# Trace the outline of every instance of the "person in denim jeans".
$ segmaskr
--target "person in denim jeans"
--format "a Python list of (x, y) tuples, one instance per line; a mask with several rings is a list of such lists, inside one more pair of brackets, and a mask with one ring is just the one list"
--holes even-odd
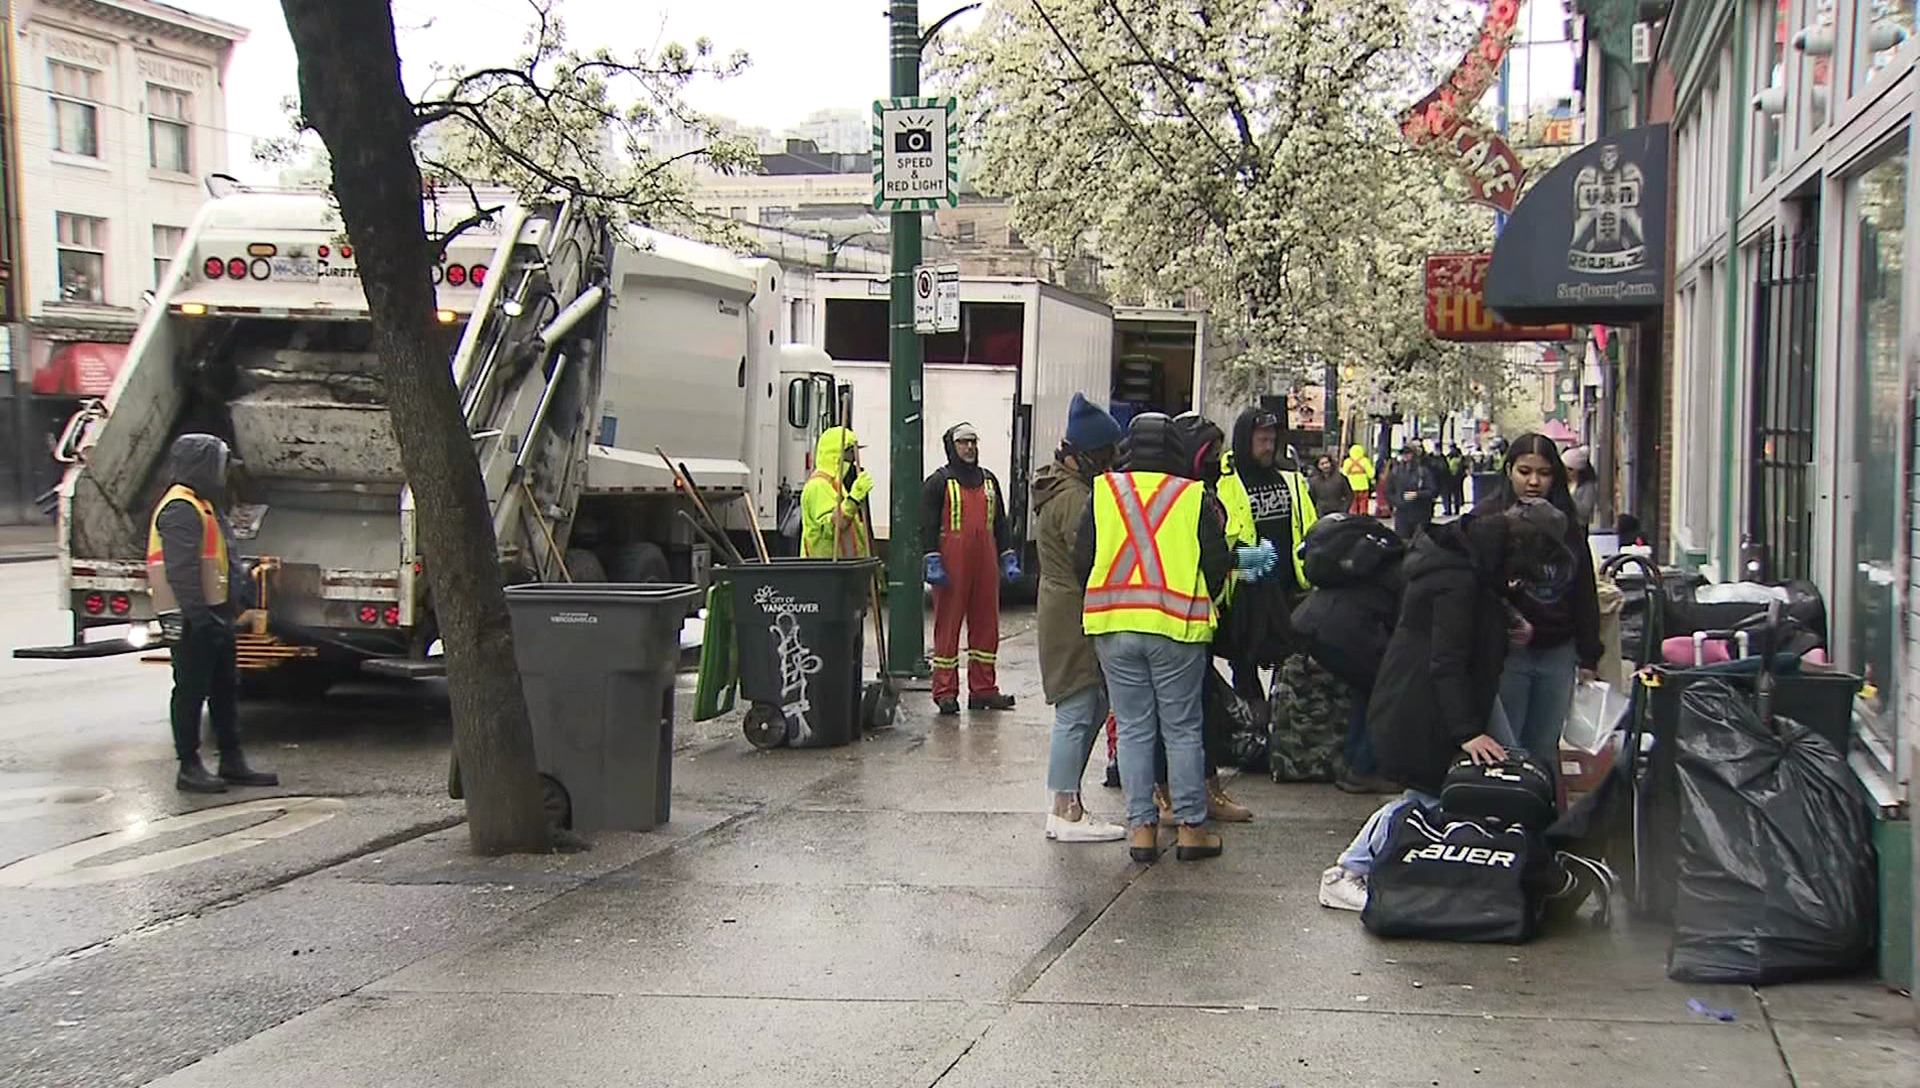
[[(1138, 862), (1153, 862), (1159, 854), (1159, 811), (1153, 800), (1155, 740), (1165, 742), (1174, 815), (1178, 823), (1176, 857), (1188, 861), (1220, 855), (1221, 839), (1206, 830), (1207, 808), (1202, 731), (1204, 677), (1217, 618), (1214, 602), (1236, 564), (1225, 538), (1225, 511), (1197, 480), (1199, 451), (1187, 450), (1172, 420), (1158, 412), (1136, 416), (1120, 449), (1118, 469), (1095, 480), (1075, 549), (1075, 572), (1086, 587), (1082, 629), (1093, 638), (1118, 724), (1121, 777), (1127, 807), (1129, 855)], [(1271, 550), (1246, 549), (1249, 570), (1271, 561)]]
[(1517, 438), (1505, 453), (1500, 492), (1476, 507), (1475, 514), (1525, 514), (1544, 523), (1557, 524), (1567, 549), (1564, 557), (1541, 575), (1513, 591), (1511, 602), (1520, 619), (1500, 683), (1500, 700), (1521, 749), (1551, 769), (1556, 767), (1561, 732), (1571, 706), (1576, 679), (1592, 679), (1602, 654), (1596, 581), (1586, 525), (1577, 517), (1570, 489), (1570, 473), (1553, 441), (1536, 433)]
[(1081, 528), (1081, 517), (1092, 494), (1092, 480), (1109, 466), (1122, 429), (1105, 410), (1076, 393), (1071, 402), (1063, 441), (1053, 460), (1035, 473), (1031, 487), (1039, 566), (1037, 637), (1044, 695), (1055, 710), (1047, 775), (1052, 800), (1045, 831), (1047, 839), (1063, 842), (1115, 841), (1126, 836), (1125, 828), (1092, 817), (1082, 803), (1080, 785), (1094, 741), (1108, 714), (1108, 699), (1092, 642), (1082, 630), (1085, 579), (1076, 577), (1072, 559)]

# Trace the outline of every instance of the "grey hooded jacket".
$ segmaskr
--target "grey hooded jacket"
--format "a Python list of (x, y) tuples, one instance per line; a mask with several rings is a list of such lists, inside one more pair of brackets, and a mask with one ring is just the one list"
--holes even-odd
[[(220, 519), (221, 532), (227, 538), (229, 565), (229, 603), (210, 607), (202, 588), (199, 559), (202, 526), (199, 512), (188, 501), (174, 500), (160, 510), (155, 521), (162, 545), (165, 575), (188, 623), (228, 622), (248, 595), (247, 571), (233, 547), (232, 534), (223, 514)], [(184, 485), (220, 510), (226, 503), (226, 479), (230, 457), (229, 449), (222, 439), (208, 434), (184, 434), (174, 440), (166, 468), (166, 483)]]

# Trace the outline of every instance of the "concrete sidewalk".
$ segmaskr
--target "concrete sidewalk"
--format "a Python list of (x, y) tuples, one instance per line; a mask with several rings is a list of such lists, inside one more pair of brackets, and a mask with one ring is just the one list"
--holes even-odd
[[(1866, 981), (1753, 989), (1672, 984), (1663, 975), (1664, 934), (1627, 926), (1551, 936), (1522, 947), (1379, 942), (1355, 916), (1316, 905), (1316, 877), (1375, 802), (1325, 788), (1242, 780), (1233, 791), (1260, 814), (1255, 824), (1226, 828), (1226, 855), (1216, 861), (1132, 866), (1121, 843), (1062, 847), (1042, 839), (1047, 723), (1029, 634), (1002, 646), (1003, 685), (1021, 698), (1017, 712), (934, 720), (918, 694), (896, 733), (843, 750), (754, 752), (721, 725), (677, 761), (674, 824), (655, 834), (601, 836), (593, 853), (564, 858), (472, 859), (459, 828), (389, 848), (143, 940), (127, 951), (153, 971), (193, 972), (215, 993), (198, 1008), (171, 1009), (211, 1054), (160, 1082), (171, 1088), (218, 1086), (722, 1085), (945, 1086), (1333, 1085), (1780, 1086), (1912, 1084), (1920, 1062), (1910, 1003)], [(243, 998), (298, 995), (304, 1014), (252, 1018)], [(1119, 797), (1099, 787), (1102, 751), (1088, 774), (1092, 804), (1112, 817)], [(1732, 1024), (1691, 1014), (1688, 999), (1735, 1011)]]
[(57, 553), (56, 526), (50, 524), (0, 525), (0, 563), (37, 561), (54, 558)]

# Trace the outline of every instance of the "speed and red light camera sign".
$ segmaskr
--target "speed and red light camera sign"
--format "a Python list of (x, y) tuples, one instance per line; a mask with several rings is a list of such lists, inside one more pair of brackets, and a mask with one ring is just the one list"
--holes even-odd
[(957, 161), (951, 145), (958, 99), (910, 97), (876, 100), (873, 107), (875, 209), (891, 212), (931, 211), (940, 206), (953, 207), (958, 203)]

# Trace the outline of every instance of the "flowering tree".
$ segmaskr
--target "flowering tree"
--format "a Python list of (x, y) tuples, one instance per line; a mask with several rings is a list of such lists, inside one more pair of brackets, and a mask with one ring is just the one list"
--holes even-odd
[(1009, 195), (1021, 234), (1066, 253), (1097, 249), (1117, 294), (1146, 302), (1199, 295), (1222, 333), (1239, 350), (1226, 381), (1245, 390), (1316, 379), (1327, 364), (1375, 374), (1417, 373), (1409, 389), (1438, 401), (1482, 378), (1495, 354), (1434, 341), (1424, 331), (1422, 273), (1427, 252), (1482, 249), (1490, 243), (1490, 215), (1465, 206), (1443, 163), (1407, 145), (1396, 115), (1430, 87), (1473, 38), (1477, 17), (1441, 0), (1309, 0), (1288, 4), (1239, 0), (994, 0), (974, 33), (944, 49), (935, 59), (936, 78), (961, 97), (983, 189)]

